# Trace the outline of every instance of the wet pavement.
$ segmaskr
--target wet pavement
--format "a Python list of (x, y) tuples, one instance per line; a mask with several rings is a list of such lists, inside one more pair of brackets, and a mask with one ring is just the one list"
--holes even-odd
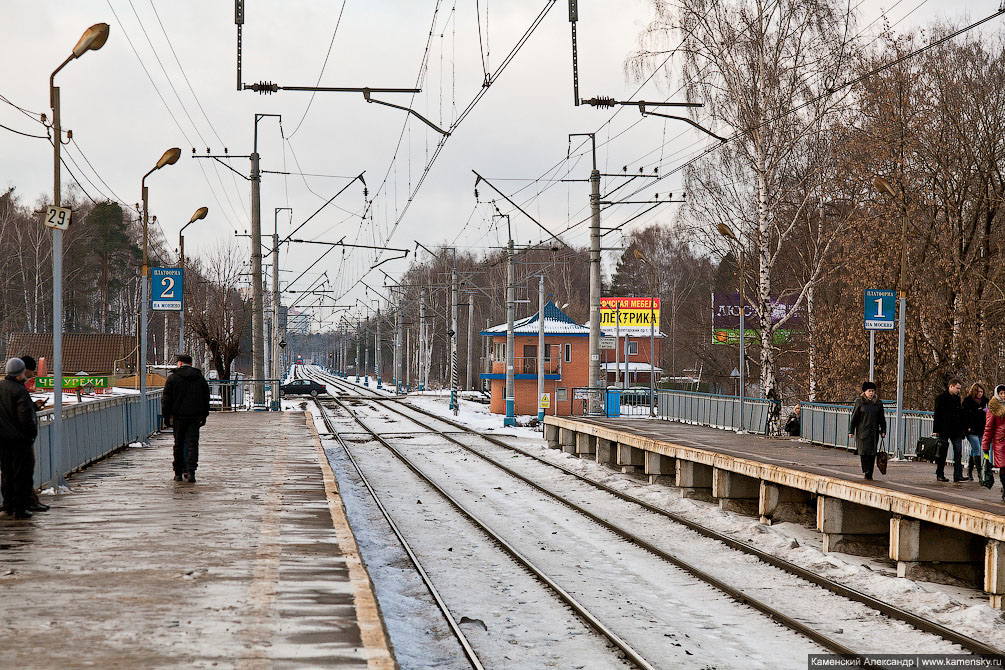
[(154, 436), (149, 447), (128, 448), (70, 478), (71, 494), (42, 497), (53, 509), (24, 522), (0, 514), (0, 668), (395, 668), (370, 584), (345, 517), (331, 470), (303, 412), (213, 414), (202, 433), (197, 484), (172, 481), (170, 435)]

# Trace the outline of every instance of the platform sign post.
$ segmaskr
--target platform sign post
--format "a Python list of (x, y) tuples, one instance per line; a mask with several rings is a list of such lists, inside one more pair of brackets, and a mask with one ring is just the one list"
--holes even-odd
[(150, 268), (152, 284), (151, 299), (151, 309), (155, 311), (183, 311), (183, 268), (161, 267)]
[(869, 367), (869, 381), (874, 381), (875, 343), (875, 331), (880, 330), (891, 330), (895, 329), (896, 294), (894, 290), (878, 289), (865, 289), (864, 306), (864, 327), (870, 334)]

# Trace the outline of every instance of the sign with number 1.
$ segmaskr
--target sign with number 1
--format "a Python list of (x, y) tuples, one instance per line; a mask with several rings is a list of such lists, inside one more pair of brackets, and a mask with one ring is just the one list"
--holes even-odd
[(151, 271), (152, 288), (151, 293), (151, 309), (157, 311), (181, 311), (183, 307), (183, 270), (179, 268), (167, 268), (153, 267)]
[(891, 330), (895, 328), (895, 316), (896, 294), (893, 290), (877, 289), (866, 289), (864, 303), (864, 325), (866, 330)]

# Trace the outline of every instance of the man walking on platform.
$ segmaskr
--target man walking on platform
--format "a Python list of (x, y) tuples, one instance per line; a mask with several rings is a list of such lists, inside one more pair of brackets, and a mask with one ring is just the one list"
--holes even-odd
[(962, 467), (962, 443), (964, 435), (964, 418), (960, 394), (962, 383), (960, 379), (954, 377), (949, 380), (946, 390), (935, 399), (933, 426), (933, 436), (939, 438), (939, 447), (937, 455), (937, 481), (944, 482), (950, 481), (945, 476), (944, 470), (950, 442), (953, 448), (954, 468), (953, 482), (963, 482)]
[(195, 474), (198, 464), (199, 428), (205, 425), (209, 413), (210, 399), (209, 387), (200, 369), (192, 367), (192, 356), (180, 354), (177, 357), (177, 366), (171, 373), (166, 381), (162, 398), (162, 413), (166, 426), (173, 427), (174, 443), (174, 480), (195, 483), (196, 479)]
[(0, 382), (0, 487), (5, 511), (16, 519), (28, 519), (33, 516), (30, 510), (34, 461), (33, 444), (37, 431), (35, 420), (35, 410), (29, 393), (25, 387), (25, 364), (20, 358), (10, 358), (5, 365), (5, 377)]

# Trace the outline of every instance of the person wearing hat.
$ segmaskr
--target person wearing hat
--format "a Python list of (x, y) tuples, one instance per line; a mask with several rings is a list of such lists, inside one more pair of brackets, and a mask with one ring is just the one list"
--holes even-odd
[(172, 427), (174, 438), (174, 480), (195, 483), (198, 463), (199, 429), (205, 425), (209, 413), (210, 403), (209, 387), (200, 369), (192, 367), (192, 356), (180, 353), (177, 357), (177, 367), (171, 371), (165, 384), (162, 399), (162, 414), (166, 426)]
[(851, 413), (849, 428), (849, 438), (854, 438), (856, 443), (856, 451), (860, 457), (862, 470), (865, 480), (872, 480), (876, 457), (878, 441), (885, 436), (887, 427), (882, 402), (877, 398), (876, 384), (870, 381), (865, 381), (862, 386), (862, 393), (856, 400)]
[[(34, 380), (37, 375), (37, 363), (34, 357), (27, 355), (22, 355), (18, 357), (25, 363), (25, 369), (24, 373), (26, 378), (25, 387), (31, 392), (34, 388)], [(30, 483), (31, 489), (29, 511), (33, 512), (48, 511), (50, 506), (42, 503), (39, 497), (39, 492), (34, 487), (34, 482)], [(46, 405), (46, 400), (41, 399), (33, 401), (33, 406), (36, 412), (41, 410)], [(34, 452), (32, 450), (30, 468), (30, 472), (34, 473)]]
[(16, 519), (29, 519), (32, 515), (30, 509), (34, 462), (33, 443), (37, 433), (35, 418), (35, 407), (25, 386), (25, 365), (21, 358), (11, 358), (6, 362), (4, 379), (0, 381), (0, 493), (3, 497), (3, 510)]

